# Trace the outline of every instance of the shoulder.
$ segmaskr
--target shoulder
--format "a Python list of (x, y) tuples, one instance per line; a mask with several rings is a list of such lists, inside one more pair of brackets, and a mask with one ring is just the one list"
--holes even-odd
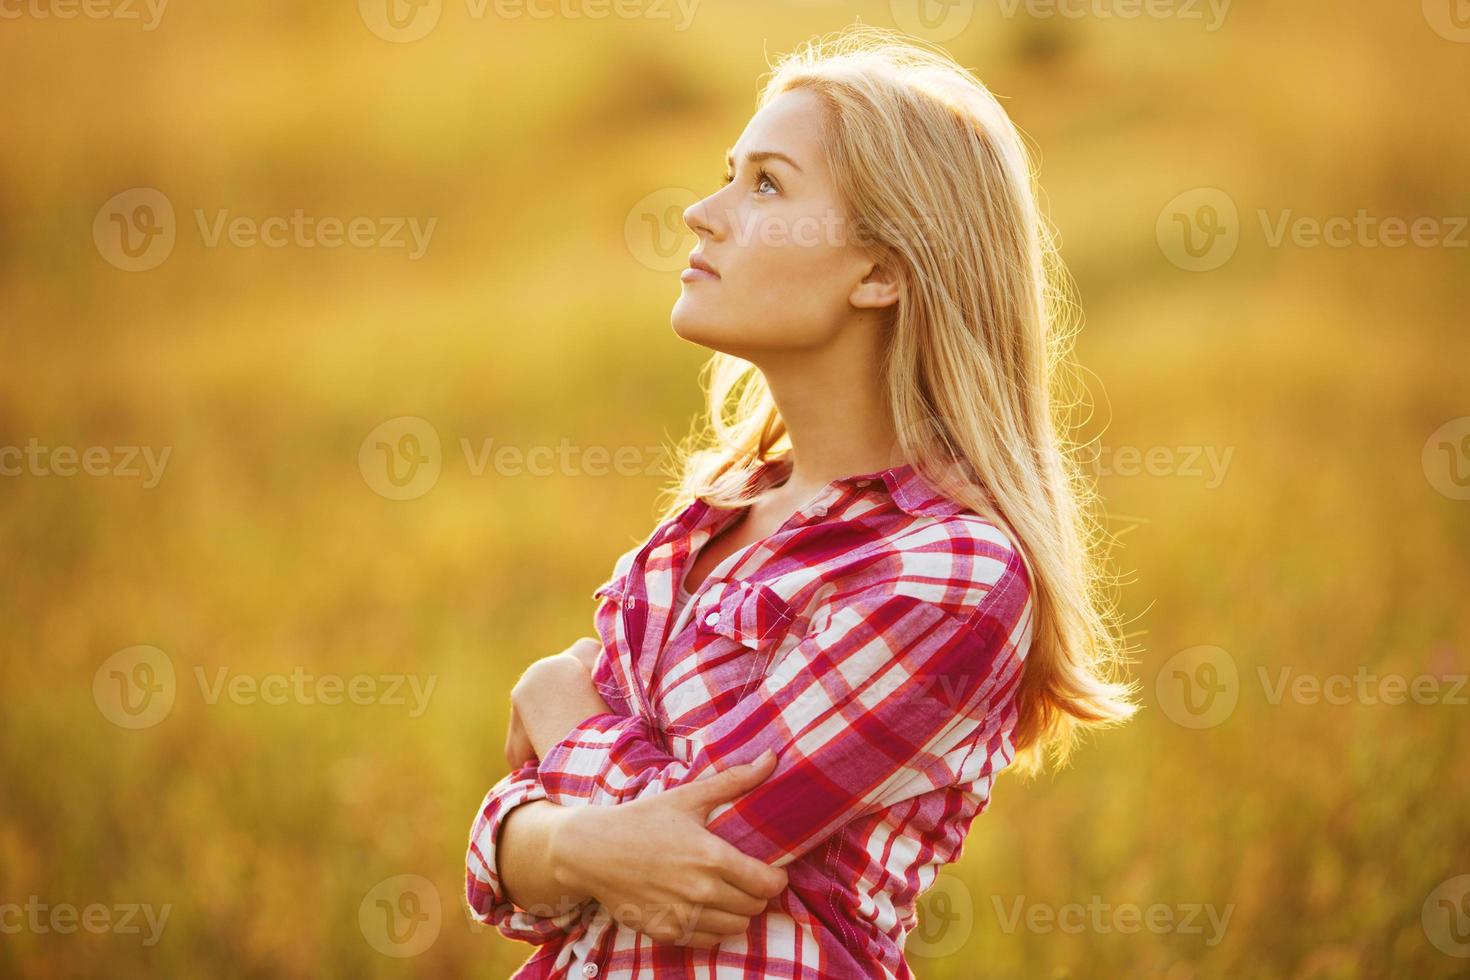
[(1017, 615), (1030, 599), (1031, 583), (1019, 543), (1008, 532), (986, 518), (969, 511), (944, 516), (919, 518), (896, 529), (834, 583), (833, 599), (870, 603), (905, 597), (949, 615), (967, 618), (989, 611), (1008, 618)]

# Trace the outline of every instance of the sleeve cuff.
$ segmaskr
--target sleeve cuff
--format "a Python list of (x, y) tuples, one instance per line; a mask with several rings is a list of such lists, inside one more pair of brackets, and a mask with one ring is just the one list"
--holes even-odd
[(621, 715), (606, 711), (586, 718), (546, 752), (539, 762), (538, 779), (546, 798), (560, 805), (569, 806), (615, 802), (617, 797), (616, 784), (621, 782), (615, 774), (628, 742), (647, 744), (652, 738), (651, 727), (642, 715)]
[(566, 932), (584, 913), (591, 899), (551, 915), (539, 915), (521, 908), (507, 897), (498, 870), (497, 855), (499, 831), (512, 810), (521, 804), (547, 798), (535, 775), (535, 763), (520, 768), (504, 785), (498, 785), (487, 794), (471, 830), (466, 862), (466, 897), (471, 913), (476, 920), (493, 926), (509, 938), (540, 944)]

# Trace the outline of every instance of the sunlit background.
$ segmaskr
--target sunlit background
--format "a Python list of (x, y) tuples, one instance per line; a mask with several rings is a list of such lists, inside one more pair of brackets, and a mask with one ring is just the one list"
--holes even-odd
[(1078, 347), (1094, 394), (1095, 467), (1114, 532), (1145, 707), (1130, 727), (1090, 740), (1071, 768), (1028, 784), (1004, 775), (959, 860), (925, 899), (907, 956), (918, 977), (1451, 977), (1470, 973), (1470, 547), (1470, 343), (1467, 339), (1470, 14), (1462, 0), (1369, 5), (1100, 0), (858, 3), (701, 0), (386, 0), (146, 5), (142, 0), (3, 0), (0, 71), (7, 92), (0, 138), (0, 619), (0, 974), (36, 976), (506, 977), (532, 952), (471, 921), (462, 900), (465, 837), (482, 796), (503, 774), (509, 687), (526, 665), (592, 632), (593, 590), (618, 554), (651, 531), (664, 456), (702, 406), (696, 375), (706, 353), (674, 336), (667, 321), (688, 251), (678, 212), (715, 187), (771, 58), (857, 19), (940, 42), (995, 91), (1041, 152), (1041, 181), (1088, 319)]

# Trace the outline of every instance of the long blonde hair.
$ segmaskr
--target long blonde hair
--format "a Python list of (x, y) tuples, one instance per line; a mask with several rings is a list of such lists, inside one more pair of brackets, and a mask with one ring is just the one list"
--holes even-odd
[[(942, 492), (1008, 532), (1022, 554), (1033, 585), (1034, 634), (1018, 695), (1015, 769), (1028, 775), (1068, 761), (1080, 729), (1122, 723), (1136, 711), (1133, 685), (1114, 679), (1125, 653), (1103, 552), (1110, 539), (1091, 512), (1098, 501), (1071, 433), (1085, 394), (1070, 355), (1077, 324), (1068, 280), (1038, 202), (1033, 168), (1021, 135), (988, 89), (947, 54), (888, 30), (860, 24), (809, 42), (777, 62), (757, 101), (760, 107), (793, 88), (814, 92), (825, 107), (824, 141), (833, 177), (872, 259), (901, 276), (901, 289), (881, 370), (902, 458)], [(749, 362), (717, 351), (701, 373), (709, 399), (703, 428), (673, 450), (677, 480), (663, 513), (668, 518), (698, 497), (725, 508), (747, 502), (749, 474), (791, 450), (786, 428), (762, 374)]]

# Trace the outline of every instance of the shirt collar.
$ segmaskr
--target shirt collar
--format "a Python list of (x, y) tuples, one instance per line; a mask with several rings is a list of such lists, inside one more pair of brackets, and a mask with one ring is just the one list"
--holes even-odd
[[(967, 510), (966, 506), (942, 495), (912, 464), (904, 463), (893, 467), (844, 477), (834, 482), (854, 485), (864, 480), (871, 481), (869, 487), (880, 480), (898, 507), (913, 516), (939, 517), (952, 515)], [(763, 489), (783, 479), (790, 471), (791, 459), (789, 454), (766, 461), (757, 472), (758, 485)]]

